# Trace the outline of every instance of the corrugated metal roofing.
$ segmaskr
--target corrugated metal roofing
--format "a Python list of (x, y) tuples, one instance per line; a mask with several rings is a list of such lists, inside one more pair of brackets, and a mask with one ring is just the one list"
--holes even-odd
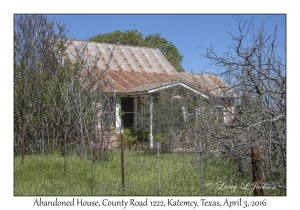
[(172, 65), (166, 60), (162, 53), (158, 49), (141, 47), (122, 45), (118, 45), (103, 43), (91, 42), (75, 41), (71, 41), (67, 49), (68, 56), (72, 62), (75, 62), (76, 58), (78, 55), (78, 49), (82, 48), (85, 52), (80, 54), (84, 55), (83, 59), (87, 59), (91, 62), (96, 58), (98, 58), (97, 67), (102, 70), (106, 69), (106, 68), (109, 63), (109, 69), (115, 71), (135, 72), (156, 73), (164, 73), (168, 74), (172, 73), (176, 73), (176, 71)]
[(220, 78), (212, 74), (204, 74), (178, 73), (158, 49), (132, 46), (110, 44), (104, 43), (77, 41), (71, 41), (71, 43), (67, 49), (67, 55), (71, 62), (75, 62), (78, 55), (83, 59), (87, 61), (88, 65), (93, 66), (96, 62), (96, 68), (101, 71), (107, 70), (106, 74), (111, 78), (115, 92), (124, 93), (144, 91), (158, 87), (173, 82), (181, 82), (205, 94), (218, 96), (223, 92), (228, 92), (229, 86), (223, 82)]

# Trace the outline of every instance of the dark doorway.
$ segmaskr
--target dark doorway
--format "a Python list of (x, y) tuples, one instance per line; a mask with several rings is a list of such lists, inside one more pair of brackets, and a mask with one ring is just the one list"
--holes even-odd
[(134, 126), (134, 98), (132, 97), (123, 97), (125, 98), (121, 98), (121, 107), (123, 112), (122, 115), (122, 119), (123, 127), (126, 128), (133, 128)]

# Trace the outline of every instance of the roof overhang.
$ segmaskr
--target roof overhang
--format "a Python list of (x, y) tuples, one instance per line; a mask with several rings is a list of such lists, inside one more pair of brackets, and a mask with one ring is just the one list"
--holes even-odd
[(156, 83), (155, 87), (150, 88), (145, 90), (139, 91), (133, 91), (133, 92), (129, 90), (129, 91), (121, 93), (123, 95), (139, 95), (152, 94), (165, 89), (171, 88), (177, 86), (181, 86), (199, 95), (200, 95), (205, 98), (209, 98), (208, 96), (193, 88), (186, 84), (182, 82), (172, 82), (167, 84), (161, 85), (158, 86)]
[(152, 93), (165, 89), (170, 88), (176, 86), (181, 86), (193, 92), (206, 98), (210, 98), (209, 97), (195, 89), (189, 86), (184, 83), (180, 82), (176, 82), (174, 83), (170, 83), (172, 84), (165, 85), (149, 90), (148, 89), (148, 93)]

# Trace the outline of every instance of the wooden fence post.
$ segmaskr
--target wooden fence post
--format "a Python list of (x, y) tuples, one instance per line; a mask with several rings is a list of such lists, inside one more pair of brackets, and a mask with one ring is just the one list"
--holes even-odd
[(263, 190), (260, 185), (260, 184), (263, 180), (262, 171), (261, 154), (260, 149), (258, 146), (253, 146), (255, 147), (251, 147), (251, 153), (252, 171), (254, 187), (254, 196), (263, 196)]

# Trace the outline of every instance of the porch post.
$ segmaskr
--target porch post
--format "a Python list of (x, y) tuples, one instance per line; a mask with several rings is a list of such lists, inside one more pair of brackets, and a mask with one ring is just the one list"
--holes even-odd
[(115, 121), (116, 125), (115, 123), (116, 130), (122, 129), (121, 128), (121, 123), (120, 108), (121, 108), (120, 99), (121, 98), (117, 97), (116, 104), (116, 110), (115, 108), (116, 112), (115, 115), (116, 119), (115, 117), (116, 121), (115, 119), (116, 123)]
[(197, 103), (195, 111), (196, 119), (197, 123), (198, 121), (199, 115), (201, 110), (200, 103), (199, 99), (198, 101), (197, 99)]
[(185, 123), (187, 121), (187, 117), (186, 110), (184, 106), (182, 106), (183, 114), (183, 118)]
[(150, 147), (152, 150), (153, 146), (153, 96), (150, 96)]
[[(198, 123), (200, 111), (200, 103), (198, 99), (197, 101), (195, 111), (196, 120), (195, 122), (194, 135), (194, 142), (196, 142), (195, 140), (198, 139), (198, 127), (199, 121)], [(196, 148), (196, 144), (194, 143), (195, 148)]]
[(134, 100), (134, 128), (136, 132), (137, 129), (137, 98), (135, 95)]

